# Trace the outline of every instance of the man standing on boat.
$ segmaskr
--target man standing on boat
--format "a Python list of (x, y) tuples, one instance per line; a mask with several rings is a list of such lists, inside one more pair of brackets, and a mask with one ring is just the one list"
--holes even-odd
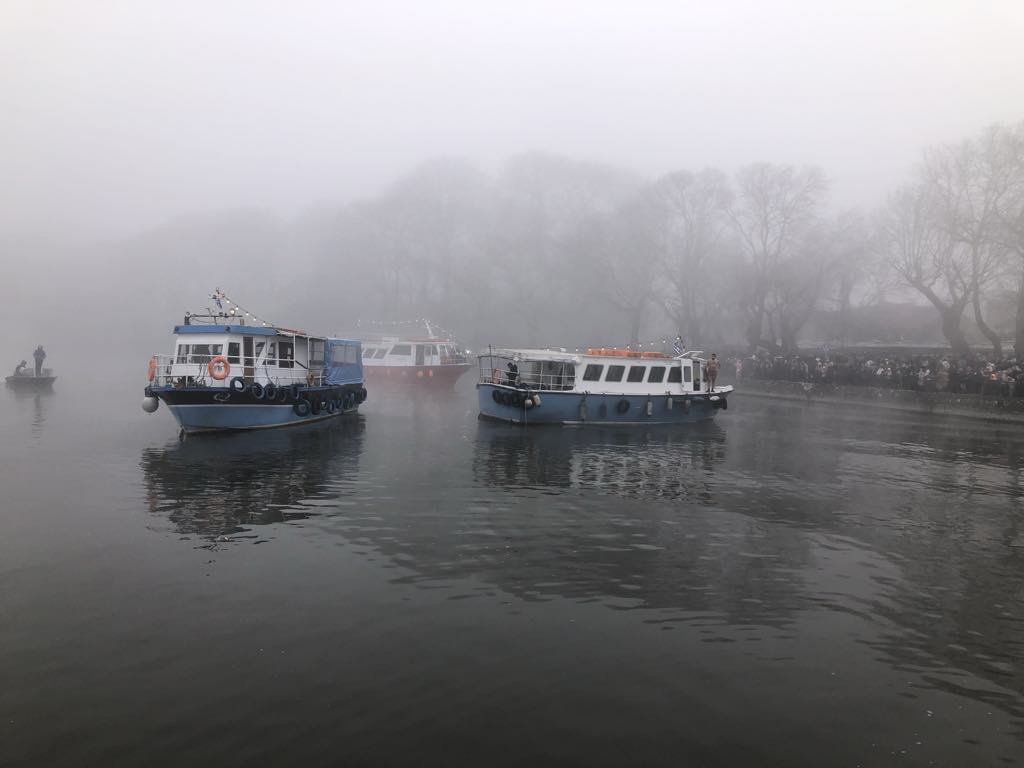
[(716, 381), (720, 365), (715, 353), (712, 353), (709, 361), (707, 362), (706, 369), (709, 382), (709, 391), (714, 391)]
[(35, 362), (35, 377), (41, 377), (42, 365), (46, 355), (45, 351), (43, 349), (42, 345), (38, 345), (33, 354)]

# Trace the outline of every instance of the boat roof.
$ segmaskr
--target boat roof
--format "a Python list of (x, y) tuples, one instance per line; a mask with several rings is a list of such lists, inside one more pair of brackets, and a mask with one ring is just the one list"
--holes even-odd
[(454, 340), (448, 337), (438, 336), (432, 336), (428, 337), (420, 336), (399, 336), (395, 335), (379, 336), (375, 336), (367, 334), (363, 338), (363, 343), (369, 344), (400, 343), (444, 343), (455, 344)]
[(518, 348), (494, 348), (485, 353), (481, 353), (478, 357), (496, 356), (524, 360), (571, 362), (579, 362), (581, 355), (577, 353), (571, 353), (561, 350)]
[(582, 358), (639, 361), (694, 359), (702, 360), (703, 353), (699, 351), (690, 351), (677, 356), (665, 355), (661, 353), (642, 353), (638, 351), (628, 355), (626, 350), (611, 348), (588, 348), (586, 353), (578, 352), (568, 352), (563, 349), (553, 350), (548, 349), (514, 348), (494, 348), (486, 352), (480, 353), (478, 357), (496, 356), (531, 361), (550, 361), (579, 363)]
[(216, 325), (212, 324), (190, 325), (176, 325), (173, 332), (180, 335), (189, 334), (211, 334), (240, 333), (248, 335), (267, 336), (275, 336), (279, 334), (278, 329), (270, 327), (239, 325)]

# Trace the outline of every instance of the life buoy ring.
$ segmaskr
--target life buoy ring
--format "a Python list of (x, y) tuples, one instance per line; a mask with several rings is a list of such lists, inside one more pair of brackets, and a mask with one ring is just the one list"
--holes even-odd
[(491, 376), (491, 384), (499, 384), (501, 379), (501, 371), (497, 368), (493, 368)]
[(208, 364), (208, 373), (214, 380), (221, 381), (225, 379), (229, 376), (231, 368), (227, 358), (222, 355), (217, 355), (210, 360)]
[(616, 407), (617, 413), (624, 414), (630, 409), (630, 405), (627, 399), (622, 399), (617, 403)]
[(155, 356), (149, 360), (148, 369), (148, 381), (152, 382), (155, 379), (157, 370), (157, 360)]

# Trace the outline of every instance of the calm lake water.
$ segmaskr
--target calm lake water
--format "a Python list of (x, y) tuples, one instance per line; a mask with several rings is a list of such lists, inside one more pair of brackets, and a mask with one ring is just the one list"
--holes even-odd
[(0, 764), (32, 766), (468, 765), (695, 766), (1022, 765), (1024, 754), (1024, 429), (735, 397), (715, 424), (690, 430), (524, 429), (477, 421), (472, 380), (449, 396), (414, 399), (372, 391), (361, 416), (324, 428), (180, 440), (166, 408), (149, 417), (140, 410), (141, 386), (75, 388), (59, 380), (53, 395), (0, 394)]

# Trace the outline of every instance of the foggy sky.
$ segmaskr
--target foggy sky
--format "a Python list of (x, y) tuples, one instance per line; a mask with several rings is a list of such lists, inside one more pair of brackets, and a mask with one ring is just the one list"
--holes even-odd
[(968, 137), (989, 123), (1021, 120), (1024, 108), (1024, 2), (1001, 2), (624, 2), (288, 2), (173, 0), (62, 2), (6, 0), (0, 6), (0, 233), (64, 230), (95, 234), (127, 234), (190, 211), (260, 205), (289, 216), (308, 206), (370, 196), (421, 160), (436, 155), (461, 155), (490, 169), (510, 155), (535, 148), (623, 166), (653, 176), (679, 168), (718, 165), (728, 170), (755, 161), (820, 165), (832, 177), (834, 204), (874, 206), (904, 175), (926, 145)]

